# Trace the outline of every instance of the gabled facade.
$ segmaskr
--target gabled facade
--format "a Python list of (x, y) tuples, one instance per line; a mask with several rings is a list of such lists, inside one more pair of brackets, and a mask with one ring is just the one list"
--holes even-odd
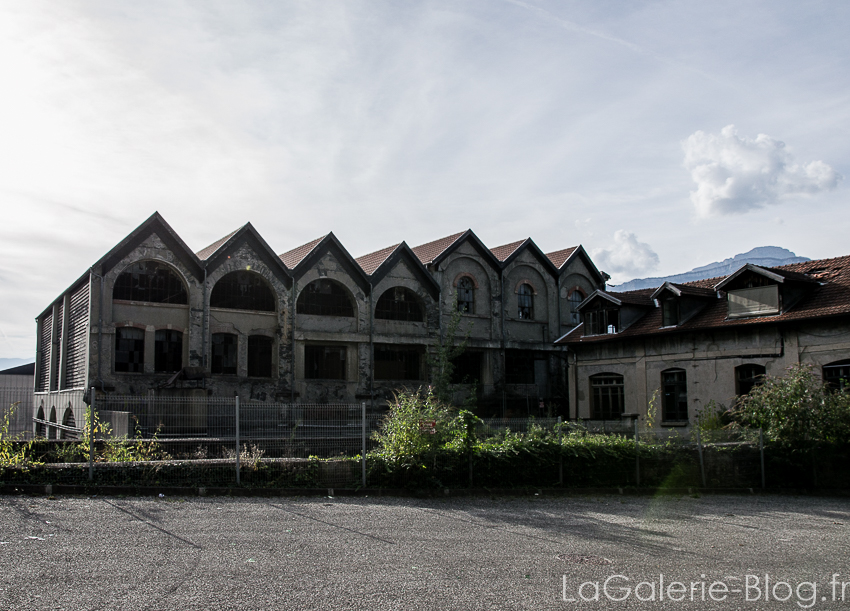
[[(570, 301), (604, 287), (605, 276), (597, 270), (580, 246), (544, 255), (530, 238), (491, 250), (470, 230), (413, 248), (403, 242), (355, 259), (332, 233), (278, 255), (249, 222), (194, 254), (157, 212), (98, 261), (39, 315), (34, 414), (46, 434), (60, 435), (62, 422), (82, 422), (84, 393), (93, 386), (97, 393), (241, 396), (250, 400), (309, 403), (366, 402), (378, 410), (397, 387), (426, 385), (431, 378), (431, 358), (453, 313), (460, 308), (462, 333), (468, 334), (468, 348), (457, 364), (457, 380), (468, 393), (477, 392), (485, 415), (532, 413), (555, 413), (566, 408), (564, 348), (552, 343), (572, 326), (573, 306)], [(510, 401), (522, 394), (520, 408)]]
[(627, 292), (598, 291), (579, 305), (580, 323), (555, 343), (568, 348), (570, 364), (570, 416), (587, 419), (620, 419), (623, 413), (645, 415), (653, 394), (657, 393), (658, 427), (690, 426), (699, 412), (711, 402), (730, 407), (739, 395), (746, 394), (765, 374), (780, 375), (790, 366), (799, 363), (812, 365), (835, 388), (845, 387), (850, 375), (850, 267), (850, 256), (833, 259), (811, 261), (775, 268), (765, 268), (748, 264), (726, 277), (681, 284), (666, 283), (658, 288)]

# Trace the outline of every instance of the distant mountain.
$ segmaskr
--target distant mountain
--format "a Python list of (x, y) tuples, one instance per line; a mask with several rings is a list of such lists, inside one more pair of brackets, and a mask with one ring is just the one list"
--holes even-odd
[(658, 287), (667, 281), (681, 283), (728, 275), (747, 263), (753, 264), (765, 267), (772, 267), (808, 261), (809, 258), (801, 257), (786, 249), (773, 246), (764, 246), (755, 248), (746, 253), (738, 254), (731, 258), (696, 268), (684, 273), (665, 277), (658, 277), (637, 279), (612, 287), (617, 291), (625, 291)]
[(0, 358), (0, 371), (8, 369), (22, 365), (32, 363), (34, 362), (34, 358), (23, 359), (21, 358)]

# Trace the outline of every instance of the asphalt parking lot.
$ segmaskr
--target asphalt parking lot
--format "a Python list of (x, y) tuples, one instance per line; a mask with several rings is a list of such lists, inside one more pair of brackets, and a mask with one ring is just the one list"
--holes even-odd
[[(408, 498), (240, 498), (0, 497), (0, 609), (484, 609), (850, 609), (850, 503), (840, 498), (750, 496), (622, 496), (416, 499)], [(847, 601), (840, 600), (843, 581)]]

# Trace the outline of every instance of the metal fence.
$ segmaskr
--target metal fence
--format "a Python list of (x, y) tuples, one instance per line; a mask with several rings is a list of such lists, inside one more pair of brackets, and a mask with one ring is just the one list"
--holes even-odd
[(0, 405), (2, 409), (0, 425), (6, 428), (5, 435), (29, 440), (32, 436), (33, 426), (32, 422), (33, 406), (33, 390), (31, 386), (22, 387), (18, 386), (0, 386)]

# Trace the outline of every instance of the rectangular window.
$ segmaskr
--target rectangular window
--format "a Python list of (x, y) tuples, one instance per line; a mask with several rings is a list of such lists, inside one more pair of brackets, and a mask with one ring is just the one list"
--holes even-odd
[(248, 341), (248, 377), (272, 377), (273, 347), (273, 342), (272, 338), (264, 336), (249, 336)]
[(482, 362), (483, 354), (479, 352), (464, 351), (452, 361), (454, 368), (452, 372), (451, 382), (454, 384), (469, 384), (480, 383), (481, 379)]
[(346, 380), (346, 347), (342, 346), (323, 346), (307, 345), (305, 348), (305, 378), (310, 379), (325, 379)]
[(752, 287), (727, 292), (728, 310), (728, 317), (733, 318), (777, 314), (780, 310), (778, 285)]
[(155, 353), (154, 358), (155, 362), (154, 369), (156, 373), (173, 373), (179, 371), (182, 367), (182, 356), (183, 348), (181, 332), (172, 330), (157, 330), (155, 333)]
[(679, 324), (679, 303), (678, 299), (673, 298), (663, 299), (661, 304), (663, 321), (662, 326), (665, 327), (675, 326)]
[(534, 370), (534, 353), (528, 351), (512, 350), (505, 350), (505, 382), (508, 384), (528, 384), (530, 385), (535, 383)]
[(606, 420), (619, 419), (624, 412), (624, 387), (623, 376), (614, 374), (601, 374), (590, 377), (593, 404), (591, 418), (599, 420)]
[(127, 327), (116, 329), (115, 360), (114, 366), (116, 372), (124, 372), (139, 373), (143, 372), (144, 356), (144, 331), (140, 329)]
[(585, 312), (585, 318), (586, 334), (591, 335), (610, 334), (617, 333), (619, 329), (619, 310), (615, 308), (606, 308), (604, 309), (589, 310)]
[(420, 363), (421, 351), (417, 348), (411, 347), (384, 345), (375, 345), (375, 365), (374, 374), (376, 380), (421, 380)]
[(238, 345), (237, 336), (233, 334), (223, 333), (217, 333), (212, 335), (212, 354), (211, 373), (225, 375), (237, 375), (238, 350)]
[(663, 405), (662, 422), (688, 422), (688, 404), (687, 395), (686, 372), (683, 370), (675, 370), (673, 371), (662, 372), (663, 400)]

